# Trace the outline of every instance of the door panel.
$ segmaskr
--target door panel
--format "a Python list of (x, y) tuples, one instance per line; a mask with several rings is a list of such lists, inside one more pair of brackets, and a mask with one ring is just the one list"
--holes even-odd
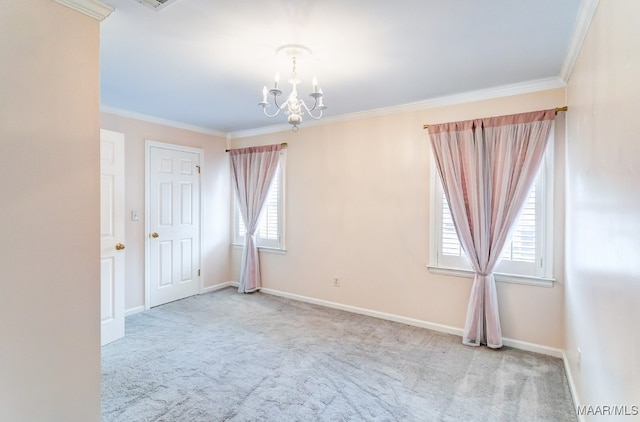
[[(149, 306), (155, 306), (199, 293), (200, 287), (200, 277), (198, 273), (200, 258), (200, 177), (198, 170), (200, 157), (199, 153), (172, 147), (168, 148), (149, 144), (148, 158), (149, 244), (148, 264)], [(157, 232), (157, 237), (150, 236)]]
[(124, 294), (125, 254), (124, 250), (116, 250), (116, 244), (125, 244), (125, 234), (124, 221), (125, 215), (124, 192), (124, 135), (116, 132), (101, 130), (101, 139), (100, 156), (101, 160), (100, 189), (100, 222), (101, 256), (101, 344), (103, 345), (124, 336)]
[(115, 304), (115, 295), (114, 288), (116, 283), (114, 267), (115, 267), (114, 257), (101, 258), (101, 320), (103, 323), (107, 322), (107, 323), (115, 319), (116, 315)]
[(189, 225), (193, 224), (193, 220), (192, 209), (193, 204), (192, 191), (193, 187), (191, 183), (187, 183), (181, 182), (181, 194), (180, 198), (181, 210), (181, 223), (184, 225)]
[(192, 251), (192, 239), (183, 239), (180, 241), (181, 251), (181, 266), (180, 264), (181, 273), (180, 282), (187, 282), (192, 279), (192, 267), (191, 263), (194, 259)]

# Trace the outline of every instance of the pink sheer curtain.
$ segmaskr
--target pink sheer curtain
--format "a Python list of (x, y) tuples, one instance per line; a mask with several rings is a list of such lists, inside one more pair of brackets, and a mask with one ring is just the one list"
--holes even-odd
[(497, 295), (493, 272), (500, 260), (501, 253), (528, 195), (543, 157), (555, 115), (555, 109), (536, 112), (434, 125), (429, 125), (429, 133), (437, 167), (459, 239), (475, 274), (467, 312), (463, 343), (469, 345), (485, 344), (493, 348), (503, 347), (499, 317)]
[(241, 270), (238, 291), (242, 293), (253, 292), (260, 289), (261, 285), (258, 250), (256, 242), (256, 234), (261, 216), (267, 197), (268, 193), (279, 163), (282, 146), (278, 144), (266, 146), (235, 149), (230, 150), (230, 157), (232, 173), (232, 179), (240, 212), (247, 231), (245, 238), (245, 242), (242, 253)]

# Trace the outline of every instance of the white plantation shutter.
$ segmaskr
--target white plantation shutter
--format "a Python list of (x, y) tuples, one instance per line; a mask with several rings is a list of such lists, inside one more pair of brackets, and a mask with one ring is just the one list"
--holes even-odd
[(265, 210), (262, 216), (259, 231), (259, 238), (278, 241), (278, 224), (279, 220), (278, 215), (279, 177), (279, 172), (277, 172), (274, 178), (268, 197)]
[[(547, 252), (542, 250), (543, 247), (550, 248), (543, 239), (545, 231), (544, 221), (545, 199), (544, 193), (545, 189), (543, 171), (530, 191), (515, 227), (512, 232), (512, 236), (502, 252), (501, 261), (496, 269), (496, 273), (508, 274), (537, 277), (545, 274), (549, 270), (543, 265), (543, 261), (549, 261)], [(436, 267), (455, 269), (471, 269), (459, 240), (453, 222), (448, 204), (440, 183), (438, 181), (437, 211), (438, 215), (436, 227), (437, 233), (436, 256)]]
[(536, 259), (536, 190), (534, 186), (531, 190), (513, 233), (511, 242), (506, 245), (502, 255), (503, 260), (526, 262), (534, 263)]
[(444, 192), (442, 192), (442, 241), (441, 250), (443, 255), (454, 256), (465, 256), (464, 252), (459, 241), (451, 215), (448, 203)]
[[(282, 200), (282, 173), (281, 168), (278, 168), (273, 180), (265, 205), (265, 208), (261, 217), (257, 234), (257, 244), (261, 247), (271, 247), (278, 248), (282, 247), (281, 236), (281, 225), (282, 218), (281, 214)], [(244, 238), (246, 234), (246, 226), (236, 206), (236, 243), (244, 243)]]
[[(512, 235), (512, 240), (506, 245), (502, 255), (502, 260), (526, 262), (534, 263), (536, 259), (536, 194), (534, 185), (528, 197)], [(442, 192), (442, 239), (441, 250), (443, 255), (464, 257), (465, 255), (458, 238), (453, 222), (448, 204), (444, 192)]]

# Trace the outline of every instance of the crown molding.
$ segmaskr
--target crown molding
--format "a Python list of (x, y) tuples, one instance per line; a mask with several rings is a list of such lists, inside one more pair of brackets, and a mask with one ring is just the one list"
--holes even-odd
[(568, 49), (560, 73), (560, 77), (566, 84), (570, 77), (591, 23), (600, 0), (582, 0), (581, 6), (576, 19)]
[[(305, 122), (301, 128), (317, 126), (347, 121), (399, 113), (416, 111), (445, 106), (523, 94), (566, 87), (566, 83), (558, 77), (550, 77), (542, 79), (472, 91), (464, 93), (441, 97), (400, 105), (352, 113)], [(228, 136), (231, 139), (248, 137), (288, 131), (292, 127), (288, 124), (279, 124), (259, 128), (230, 132)]]
[[(466, 103), (535, 92), (566, 87), (566, 84), (560, 78), (556, 77), (547, 78), (500, 86), (434, 98), (406, 104), (354, 113), (346, 114), (328, 119), (334, 122), (379, 116), (391, 114), (416, 111), (458, 104)], [(313, 123), (320, 123), (320, 121)]]
[[(517, 95), (565, 87), (566, 83), (558, 77), (552, 77), (473, 91), (400, 105), (352, 113), (305, 122), (302, 128), (318, 126), (385, 115), (416, 111), (445, 106)], [(225, 132), (164, 119), (144, 114), (107, 106), (101, 106), (101, 111), (107, 113), (134, 119), (221, 137), (225, 138), (229, 143), (232, 139), (249, 137), (289, 131), (291, 126), (285, 123), (251, 129), (229, 132)]]
[(227, 132), (220, 131), (212, 129), (164, 119), (149, 115), (112, 107), (106, 106), (101, 106), (101, 112), (147, 122), (171, 127), (209, 135), (221, 137), (227, 139), (228, 135)]
[(56, 2), (100, 21), (104, 20), (107, 17), (114, 11), (114, 8), (106, 4), (99, 0), (53, 0)]
[[(232, 139), (249, 137), (281, 132), (286, 132), (291, 130), (291, 125), (287, 123), (282, 123), (284, 124), (279, 124), (250, 129), (234, 131), (228, 133), (228, 139)], [(304, 125), (301, 129), (305, 127), (314, 126), (311, 122), (304, 122)], [(314, 121), (317, 125), (318, 122)]]

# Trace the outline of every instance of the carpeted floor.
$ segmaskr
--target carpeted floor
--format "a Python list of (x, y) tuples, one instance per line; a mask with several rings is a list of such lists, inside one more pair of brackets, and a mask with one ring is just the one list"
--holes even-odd
[(258, 293), (243, 295), (230, 288), (164, 305), (126, 318), (126, 337), (102, 348), (102, 422), (175, 421), (204, 422), (231, 421), (575, 421), (576, 417), (561, 359), (505, 347), (501, 350), (463, 346), (459, 337)]

